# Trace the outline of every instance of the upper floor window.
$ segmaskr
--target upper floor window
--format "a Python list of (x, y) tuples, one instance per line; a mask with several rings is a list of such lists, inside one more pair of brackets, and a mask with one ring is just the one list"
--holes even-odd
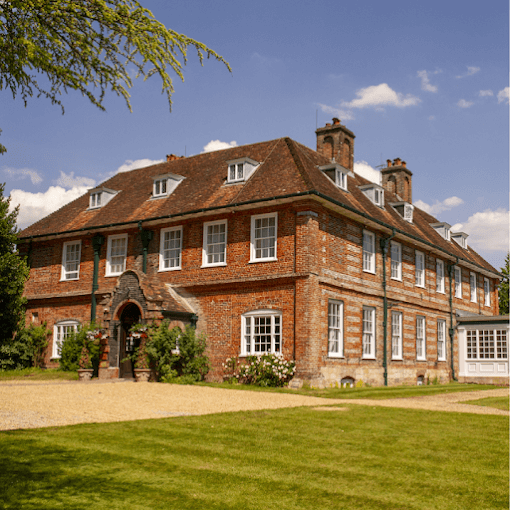
[(78, 327), (79, 325), (78, 321), (72, 320), (68, 320), (66, 321), (62, 321), (56, 324), (55, 324), (53, 332), (52, 354), (51, 357), (54, 358), (61, 358), (61, 350), (63, 342), (68, 338), (74, 333), (78, 331)]
[(363, 307), (362, 318), (362, 358), (367, 359), (375, 359), (375, 308), (369, 307)]
[(244, 182), (250, 177), (254, 170), (259, 166), (258, 162), (249, 158), (245, 157), (234, 160), (227, 161), (228, 168), (227, 181), (229, 183), (240, 182)]
[(451, 225), (445, 222), (437, 222), (439, 223), (430, 224), (431, 227), (433, 227), (435, 231), (445, 239), (445, 240), (450, 241), (450, 233)]
[(128, 238), (128, 234), (123, 234), (119, 235), (113, 235), (108, 237), (106, 268), (106, 276), (117, 276), (121, 274), (125, 271), (126, 265), (127, 248)]
[(374, 183), (359, 186), (359, 188), (363, 193), (366, 196), (371, 200), (371, 202), (380, 207), (384, 207), (384, 188), (379, 185)]
[(159, 263), (159, 271), (176, 270), (181, 270), (182, 242), (183, 230), (182, 226), (161, 229)]
[(459, 267), (455, 267), (454, 275), (455, 283), (455, 297), (461, 299), (462, 299), (462, 277), (461, 268)]
[(280, 311), (270, 310), (258, 310), (246, 313), (242, 317), (242, 333), (243, 337), (241, 349), (242, 355), (258, 355), (266, 353), (272, 353), (276, 354), (281, 353), (282, 347), (282, 315)]
[(340, 188), (344, 190), (347, 190), (347, 173), (337, 168), (336, 171), (336, 175), (335, 179), (336, 185)]
[(204, 223), (203, 240), (203, 255), (202, 266), (215, 266), (226, 265), (227, 228), (227, 221), (224, 220), (219, 221)]
[(490, 282), (488, 278), (484, 278), (484, 305), (486, 306), (490, 306)]
[(476, 303), (477, 301), (477, 281), (476, 274), (474, 273), (470, 273), (470, 301)]
[(154, 181), (153, 197), (165, 195), (167, 194), (167, 180), (165, 179), (158, 179)]
[(443, 293), (445, 292), (444, 265), (444, 263), (442, 260), (436, 259), (436, 292)]
[(451, 235), (451, 238), (459, 244), (462, 248), (466, 249), (467, 247), (467, 239), (468, 235), (466, 233), (462, 232), (457, 232), (453, 233), (452, 231)]
[(391, 241), (391, 278), (397, 280), (402, 280), (402, 248), (401, 244)]
[(363, 271), (373, 273), (375, 274), (375, 234), (371, 232), (365, 231), (363, 233)]
[(403, 348), (402, 350), (403, 343), (402, 320), (402, 312), (392, 312), (392, 318), (391, 316), (392, 324), (392, 359), (401, 360), (402, 356)]
[(437, 334), (437, 352), (438, 360), (442, 361), (446, 361), (446, 321), (442, 320), (438, 320), (437, 327), (438, 327)]
[(91, 193), (90, 198), (90, 208), (96, 208), (101, 206), (101, 200), (102, 192), (94, 192), (96, 193)]
[(416, 354), (417, 360), (426, 360), (426, 326), (425, 317), (417, 316), (416, 321)]
[(255, 215), (251, 217), (251, 255), (250, 262), (271, 261), (277, 260), (277, 213), (271, 213), (269, 214)]
[(79, 279), (79, 275), (81, 251), (81, 241), (72, 241), (70, 242), (65, 242), (63, 246), (62, 263), (61, 276), (61, 280), (75, 280)]
[(339, 164), (334, 162), (327, 165), (320, 166), (319, 169), (325, 174), (334, 182), (336, 186), (346, 191), (348, 190), (348, 181), (347, 179), (349, 171), (345, 168)]
[(415, 285), (419, 287), (425, 287), (425, 258), (424, 253), (419, 251), (415, 251)]
[(328, 307), (328, 356), (333, 357), (343, 357), (343, 303), (335, 300), (329, 300)]
[(90, 191), (89, 200), (89, 209), (94, 209), (102, 207), (106, 205), (118, 192), (118, 191), (103, 187), (99, 187), (94, 189)]
[(167, 196), (171, 194), (184, 178), (184, 177), (172, 174), (166, 174), (154, 177), (153, 186), (153, 198), (159, 198)]
[(404, 216), (403, 216), (405, 220), (411, 223), (413, 222), (413, 216), (414, 206), (411, 204), (405, 203), (404, 206)]

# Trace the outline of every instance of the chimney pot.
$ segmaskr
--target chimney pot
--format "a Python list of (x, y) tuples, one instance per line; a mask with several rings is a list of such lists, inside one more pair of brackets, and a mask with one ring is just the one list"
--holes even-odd
[(392, 165), (392, 161), (389, 159), (386, 160), (387, 164), (387, 167), (391, 167)]
[(402, 165), (405, 169), (406, 167), (406, 162), (404, 161), (402, 161)]
[(396, 158), (394, 161), (394, 165), (396, 166), (400, 166), (401, 162), (401, 159), (400, 158)]
[(331, 125), (331, 123), (326, 123), (326, 127), (330, 127)]
[(167, 162), (173, 161), (181, 158), (179, 158), (179, 157), (173, 154), (169, 154), (171, 155), (167, 155)]
[(333, 123), (333, 125), (337, 125), (340, 124), (340, 119), (339, 119), (335, 117), (335, 118), (332, 119)]

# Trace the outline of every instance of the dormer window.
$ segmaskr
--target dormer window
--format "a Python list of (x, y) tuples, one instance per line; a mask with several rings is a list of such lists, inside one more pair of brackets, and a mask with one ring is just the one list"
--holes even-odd
[(450, 241), (450, 233), (451, 225), (445, 222), (437, 222), (439, 223), (430, 224), (431, 227), (435, 229), (438, 234), (445, 239), (445, 240)]
[(118, 191), (110, 189), (103, 187), (99, 188), (96, 188), (90, 191), (89, 209), (95, 209), (100, 208), (106, 205), (118, 192)]
[(359, 186), (359, 188), (363, 193), (368, 198), (378, 207), (384, 207), (384, 188), (374, 183), (370, 183), (370, 184)]
[(152, 198), (160, 198), (165, 197), (171, 194), (184, 178), (184, 177), (178, 175), (172, 174), (166, 174), (153, 177), (153, 191)]
[(463, 248), (463, 249), (467, 249), (467, 240), (468, 234), (467, 234), (463, 232), (457, 232), (453, 233), (452, 231), (451, 236), (451, 238), (459, 244), (459, 246)]
[(342, 166), (336, 163), (332, 163), (328, 165), (320, 166), (319, 169), (325, 174), (334, 182), (336, 186), (345, 191), (349, 190), (348, 189), (347, 182), (347, 178), (349, 174), (348, 170)]
[(413, 223), (413, 218), (414, 206), (407, 202), (395, 202), (390, 204), (400, 215), (406, 222)]
[(239, 158), (239, 159), (227, 161), (228, 168), (227, 181), (229, 183), (235, 183), (247, 181), (253, 172), (259, 165), (259, 163), (249, 158)]

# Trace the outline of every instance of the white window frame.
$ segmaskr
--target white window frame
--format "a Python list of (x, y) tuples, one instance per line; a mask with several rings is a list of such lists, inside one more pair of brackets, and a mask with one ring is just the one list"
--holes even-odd
[(391, 241), (391, 279), (395, 280), (402, 281), (402, 245), (399, 243)]
[[(128, 240), (128, 234), (121, 234), (115, 235), (108, 236), (107, 249), (106, 271), (105, 276), (109, 277), (112, 276), (119, 276), (125, 271), (126, 267), (127, 254)], [(116, 257), (123, 257), (122, 268), (121, 272), (112, 270), (112, 244), (114, 240), (118, 240), (121, 239), (125, 239), (124, 251), (123, 255), (116, 255)]]
[(462, 271), (460, 267), (456, 266), (454, 270), (455, 288), (455, 297), (461, 299), (462, 299)]
[(444, 265), (444, 261), (439, 259), (436, 259), (436, 292), (439, 293), (445, 293), (445, 286)]
[(392, 312), (391, 317), (391, 328), (392, 336), (391, 334), (392, 342), (392, 360), (403, 360), (403, 316), (402, 312)]
[[(264, 262), (269, 261), (277, 261), (277, 250), (278, 228), (278, 213), (266, 213), (268, 214), (251, 215), (251, 235), (250, 258), (250, 263)], [(257, 245), (258, 238), (256, 236), (256, 221), (266, 219), (274, 218), (274, 236), (263, 238), (265, 239), (272, 240), (272, 247), (271, 245), (264, 247), (258, 248)], [(274, 250), (274, 255), (265, 257), (261, 256), (257, 257), (257, 250), (266, 250), (264, 249)], [(270, 227), (261, 227), (264, 228), (272, 228)]]
[[(81, 240), (76, 241), (63, 242), (62, 262), (61, 273), (61, 281), (66, 281), (79, 280), (79, 275), (81, 260)], [(78, 245), (77, 254), (77, 260), (71, 261), (68, 260), (67, 248), (74, 245)], [(67, 267), (71, 264), (77, 262), (77, 266), (76, 270), (71, 270)], [(75, 276), (70, 276), (75, 273)]]
[[(154, 198), (159, 197), (163, 197), (168, 195), (168, 178), (158, 178), (160, 179), (155, 179), (153, 183), (153, 196)], [(158, 189), (158, 183), (159, 185), (159, 192)], [(164, 187), (164, 192), (163, 190)]]
[(328, 357), (344, 358), (343, 341), (343, 302), (341, 301), (330, 299), (328, 302)]
[(425, 287), (425, 255), (423, 252), (416, 250), (415, 253), (415, 286), (423, 288)]
[(470, 301), (474, 303), (477, 303), (477, 278), (476, 273), (471, 272), (470, 275)]
[[(244, 161), (240, 162), (238, 162), (229, 164), (228, 167), (228, 177), (227, 182), (231, 183), (234, 182), (243, 182), (245, 179), (246, 169), (246, 165)], [(235, 174), (233, 178), (231, 176), (232, 167), (234, 167), (234, 174)], [(240, 176), (239, 177), (239, 172), (240, 166), (242, 171), (242, 175)]]
[(491, 303), (490, 302), (490, 282), (488, 278), (484, 278), (484, 305), (490, 307)]
[(99, 208), (103, 205), (102, 202), (102, 191), (98, 191), (90, 194), (89, 208), (92, 209)]
[(339, 188), (344, 190), (347, 191), (347, 173), (337, 168), (335, 172), (336, 184)]
[(75, 320), (63, 320), (65, 321), (60, 321), (54, 325), (53, 332), (52, 348), (52, 352), (51, 359), (59, 359), (61, 356), (59, 350), (61, 346), (64, 339), (72, 332), (77, 332), (79, 327), (79, 322)]
[(410, 223), (414, 222), (413, 221), (413, 216), (414, 206), (411, 204), (406, 203), (405, 205), (404, 203), (404, 213), (403, 218)]
[(373, 194), (374, 200), (374, 204), (380, 207), (384, 207), (384, 191), (383, 189), (375, 188), (374, 186)]
[(427, 357), (426, 352), (426, 318), (422, 316), (416, 316), (416, 359), (422, 361), (426, 361)]
[(375, 274), (376, 270), (376, 255), (375, 238), (375, 234), (372, 232), (364, 230), (363, 232), (362, 245), (362, 261), (363, 271), (370, 273)]
[[(241, 352), (241, 356), (258, 355), (262, 355), (268, 353), (281, 354), (282, 350), (282, 312), (278, 310), (268, 309), (249, 311), (241, 316), (242, 325)], [(270, 336), (269, 340), (270, 346), (269, 350), (261, 351), (256, 351), (257, 336)], [(257, 335), (257, 328), (261, 327), (269, 327), (269, 331), (264, 335)], [(260, 324), (261, 319), (265, 320), (267, 324)]]
[(376, 332), (375, 307), (363, 307), (362, 312), (362, 359), (376, 359), (375, 347), (376, 345)]
[(501, 329), (495, 328), (478, 328), (466, 330), (466, 360), (508, 360), (508, 333), (506, 328)]
[[(159, 266), (159, 271), (173, 271), (182, 269), (182, 262), (183, 240), (183, 225), (179, 226), (161, 229), (160, 236)], [(179, 246), (174, 246), (167, 250), (165, 250), (165, 235), (171, 232), (179, 232), (178, 241), (179, 239)], [(170, 257), (165, 259), (165, 251), (176, 251), (178, 252), (178, 257)], [(178, 264), (171, 266), (170, 265), (166, 266), (166, 261), (174, 261), (178, 258)], [(174, 237), (173, 241), (177, 240)]]
[(446, 361), (446, 321), (440, 318), (437, 322), (437, 357), (438, 361)]
[[(203, 239), (202, 262), (202, 267), (210, 267), (227, 266), (227, 220), (217, 220), (219, 221), (205, 222), (203, 228)], [(209, 235), (214, 236), (219, 236), (224, 235), (224, 242), (213, 242), (209, 245)], [(224, 232), (213, 233), (215, 232), (208, 233), (210, 228), (214, 229), (215, 226), (224, 226)], [(223, 259), (217, 262), (209, 262), (209, 257), (212, 256), (214, 261), (216, 255)], [(219, 246), (221, 251), (209, 253), (211, 247), (214, 247)], [(221, 244), (224, 247), (221, 249)]]

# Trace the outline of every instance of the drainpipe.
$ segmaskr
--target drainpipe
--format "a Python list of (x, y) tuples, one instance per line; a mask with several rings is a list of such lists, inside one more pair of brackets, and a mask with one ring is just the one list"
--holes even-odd
[(387, 354), (387, 327), (388, 305), (387, 301), (386, 280), (386, 260), (389, 243), (391, 239), (396, 235), (396, 231), (393, 227), (391, 236), (385, 239), (384, 238), (380, 240), (380, 245), (382, 250), (383, 268), (383, 280), (382, 285), (384, 294), (383, 303), (384, 314), (383, 317), (383, 357), (384, 379), (384, 386), (388, 386)]
[(455, 266), (458, 262), (458, 257), (456, 257), (456, 264), (449, 264), (448, 263), (449, 282), (449, 296), (450, 318), (450, 325), (449, 332), (451, 348), (451, 364), (452, 378), (455, 382), (457, 380), (455, 375), (454, 362), (454, 333), (455, 331), (453, 325), (453, 316), (452, 293), (452, 276)]
[(92, 291), (91, 314), (91, 322), (94, 322), (96, 318), (96, 297), (95, 293), (98, 289), (98, 269), (100, 257), (100, 253), (101, 247), (104, 242), (104, 236), (98, 234), (93, 237), (92, 242), (94, 253), (93, 279)]
[(138, 224), (138, 226), (140, 233), (142, 242), (143, 252), (143, 273), (146, 274), (147, 272), (147, 262), (148, 246), (153, 237), (153, 231), (148, 230), (144, 230), (142, 226), (141, 220)]

